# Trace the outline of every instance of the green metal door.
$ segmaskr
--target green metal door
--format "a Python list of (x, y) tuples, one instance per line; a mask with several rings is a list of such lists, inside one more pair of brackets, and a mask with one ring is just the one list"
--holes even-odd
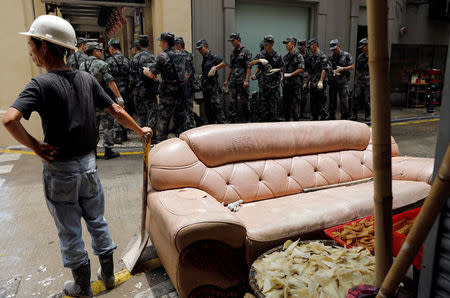
[[(309, 36), (310, 12), (310, 8), (306, 7), (292, 5), (278, 4), (275, 0), (273, 5), (269, 4), (256, 3), (236, 0), (235, 21), (235, 25), (236, 31), (240, 32), (243, 44), (246, 47), (251, 51), (253, 58), (259, 51), (259, 44), (265, 35), (272, 34), (275, 39), (274, 49), (283, 55), (287, 53), (285, 46), (282, 41), (289, 36), (293, 36), (299, 39), (307, 39)], [(251, 80), (250, 85), (251, 92), (257, 90), (257, 82)], [(253, 67), (252, 73), (255, 71)]]

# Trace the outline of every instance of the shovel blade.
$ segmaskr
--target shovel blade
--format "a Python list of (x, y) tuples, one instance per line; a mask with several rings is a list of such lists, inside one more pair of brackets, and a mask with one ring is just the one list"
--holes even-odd
[(134, 238), (128, 244), (124, 254), (122, 257), (122, 261), (123, 261), (127, 269), (132, 273), (133, 273), (137, 263), (145, 249), (148, 243), (149, 239), (149, 235), (146, 233), (142, 237), (142, 233), (138, 232)]

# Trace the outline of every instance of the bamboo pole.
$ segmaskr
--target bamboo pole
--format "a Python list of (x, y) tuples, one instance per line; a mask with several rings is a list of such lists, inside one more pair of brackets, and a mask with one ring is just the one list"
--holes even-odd
[(388, 6), (387, 0), (367, 0), (368, 39), (369, 43), (370, 94), (371, 98), (372, 122), (373, 152), (374, 182), (375, 228), (375, 272), (376, 276), (375, 285), (379, 287), (384, 279), (392, 263), (393, 256), (392, 247), (392, 180), (391, 157), (391, 143), (390, 102), (388, 73), (389, 67), (387, 22)]
[(440, 211), (446, 202), (450, 193), (450, 146), (449, 144), (438, 174), (432, 186), (430, 193), (424, 203), (394, 263), (382, 284), (380, 291), (376, 297), (393, 297), (399, 284), (413, 261)]

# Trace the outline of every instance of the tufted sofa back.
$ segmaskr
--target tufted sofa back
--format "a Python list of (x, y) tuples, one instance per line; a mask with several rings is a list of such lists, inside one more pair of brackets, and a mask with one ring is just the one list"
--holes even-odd
[(364, 124), (348, 121), (327, 121), (325, 122), (297, 122), (218, 125), (205, 126), (187, 131), (178, 138), (167, 140), (154, 147), (150, 154), (150, 181), (152, 189), (158, 191), (188, 187), (198, 188), (207, 192), (219, 201), (226, 204), (242, 199), (245, 203), (299, 193), (308, 188), (347, 182), (372, 177), (372, 155), (370, 143), (370, 129)]

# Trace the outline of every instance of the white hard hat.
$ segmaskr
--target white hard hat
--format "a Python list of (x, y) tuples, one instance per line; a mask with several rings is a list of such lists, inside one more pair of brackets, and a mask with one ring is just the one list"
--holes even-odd
[(62, 18), (56, 16), (50, 15), (42, 15), (35, 19), (30, 28), (28, 32), (21, 32), (18, 34), (34, 37), (39, 39), (48, 41), (55, 44), (71, 49), (76, 50), (76, 34), (71, 24), (67, 21)]

